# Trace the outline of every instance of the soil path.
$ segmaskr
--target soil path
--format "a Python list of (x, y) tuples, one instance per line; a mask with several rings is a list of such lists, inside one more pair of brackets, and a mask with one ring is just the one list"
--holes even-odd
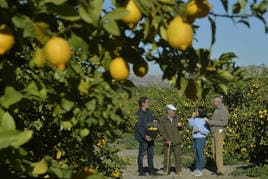
[[(151, 178), (155, 179), (159, 178), (160, 179), (195, 179), (197, 178), (204, 179), (246, 179), (251, 178), (246, 176), (241, 176), (235, 177), (230, 175), (231, 172), (238, 167), (241, 167), (241, 165), (234, 165), (224, 166), (224, 176), (218, 176), (214, 174), (214, 172), (207, 170), (209, 169), (205, 169), (201, 172), (203, 172), (203, 176), (199, 177), (196, 177), (191, 174), (193, 172), (188, 168), (183, 168), (182, 172), (182, 176), (179, 176), (172, 172), (168, 175), (164, 176), (149, 176), (147, 172), (147, 176), (138, 176), (137, 169), (137, 155), (138, 151), (136, 150), (123, 150), (118, 153), (118, 155), (129, 161), (129, 163), (123, 171), (123, 179), (139, 179), (143, 178), (147, 179)], [(154, 162), (155, 168), (159, 171), (156, 171), (160, 174), (164, 173), (163, 172), (162, 167), (163, 156), (155, 155), (154, 158)], [(147, 159), (145, 154), (144, 163), (145, 168), (147, 165)]]

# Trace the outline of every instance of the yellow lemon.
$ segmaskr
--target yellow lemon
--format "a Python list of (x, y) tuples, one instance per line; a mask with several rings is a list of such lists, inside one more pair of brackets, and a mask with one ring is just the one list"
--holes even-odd
[(207, 16), (209, 12), (212, 8), (212, 5), (206, 0), (191, 0), (187, 3), (186, 8), (186, 12), (187, 16), (189, 16), (195, 18), (201, 18)]
[(142, 16), (141, 12), (135, 3), (134, 0), (129, 0), (129, 2), (127, 4), (125, 9), (129, 12), (127, 15), (122, 18), (122, 21), (127, 24), (130, 24), (130, 28), (132, 28), (134, 25), (135, 24), (140, 20)]
[(148, 64), (144, 61), (136, 63), (133, 65), (133, 71), (136, 76), (142, 77), (146, 75), (148, 71)]
[(185, 50), (192, 44), (193, 34), (193, 29), (191, 25), (191, 24), (188, 23), (183, 21), (183, 19), (179, 16), (177, 16), (172, 19), (167, 28), (167, 40), (170, 46), (177, 49), (184, 51)]
[(71, 57), (71, 51), (70, 46), (67, 41), (63, 38), (59, 37), (52, 37), (46, 44), (44, 48), (44, 53), (46, 57), (49, 62), (57, 67), (62, 70), (64, 70), (65, 66), (69, 61)]
[(120, 172), (116, 170), (112, 172), (112, 176), (116, 178), (118, 178), (120, 176)]
[(1, 24), (3, 25), (0, 25), (0, 55), (6, 54), (5, 53), (9, 50), (10, 50), (13, 45), (15, 42), (14, 37), (11, 32), (11, 31), (5, 24)]
[(117, 80), (118, 81), (124, 80), (128, 78), (129, 74), (129, 66), (127, 62), (121, 57), (118, 57), (114, 59), (113, 58), (112, 62), (111, 62), (109, 67), (110, 73), (113, 79)]

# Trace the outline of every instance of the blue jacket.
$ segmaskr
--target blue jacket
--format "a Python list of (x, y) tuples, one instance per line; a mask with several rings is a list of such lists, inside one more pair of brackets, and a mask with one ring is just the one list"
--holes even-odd
[[(209, 132), (209, 131), (206, 124), (205, 119), (206, 118), (195, 117), (197, 118), (190, 118), (189, 121), (189, 126), (192, 130), (192, 137), (195, 138), (199, 138), (206, 137), (206, 136)], [(193, 128), (198, 128), (199, 130), (198, 132), (194, 132)]]
[(134, 134), (136, 140), (140, 142), (148, 142), (145, 139), (145, 130), (146, 132), (148, 122), (152, 122), (153, 120), (153, 116), (151, 111), (149, 110), (144, 111), (140, 109), (139, 109), (137, 113), (137, 117), (138, 117), (137, 121), (135, 125), (135, 129)]

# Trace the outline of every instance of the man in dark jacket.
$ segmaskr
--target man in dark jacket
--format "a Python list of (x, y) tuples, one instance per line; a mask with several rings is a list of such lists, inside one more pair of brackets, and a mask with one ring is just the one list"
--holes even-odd
[(224, 105), (221, 97), (215, 97), (213, 103), (214, 101), (215, 109), (211, 120), (207, 120), (208, 125), (209, 124), (212, 135), (213, 136), (212, 141), (212, 147), (213, 157), (215, 161), (217, 169), (217, 174), (219, 175), (223, 175), (223, 150), (224, 134), (226, 131), (226, 127), (228, 123), (228, 121), (229, 113), (227, 109)]
[(143, 160), (145, 152), (146, 151), (147, 151), (147, 155), (148, 161), (147, 159), (149, 170), (149, 174), (152, 175), (159, 175), (155, 172), (153, 159), (154, 153), (154, 139), (148, 135), (147, 135), (146, 131), (148, 127), (148, 123), (153, 122), (153, 117), (152, 113), (149, 109), (149, 101), (147, 97), (141, 97), (139, 100), (139, 108), (137, 114), (138, 119), (136, 124), (135, 127), (135, 138), (139, 143), (139, 149), (137, 161), (138, 165), (139, 176), (145, 176), (145, 172), (143, 166)]
[(164, 167), (163, 165), (164, 174), (168, 174), (170, 171), (169, 172), (170, 166), (170, 155), (172, 151), (174, 153), (175, 163), (175, 170), (176, 174), (181, 176), (182, 167), (181, 164), (181, 144), (182, 140), (179, 132), (181, 129), (181, 123), (178, 117), (175, 115), (177, 110), (174, 105), (171, 104), (166, 106), (167, 115), (163, 116), (160, 121), (160, 133), (163, 138), (164, 142), (164, 163), (163, 161)]

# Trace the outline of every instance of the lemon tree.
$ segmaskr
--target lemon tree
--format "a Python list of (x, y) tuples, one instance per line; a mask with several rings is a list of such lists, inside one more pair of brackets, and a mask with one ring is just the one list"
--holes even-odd
[[(195, 100), (206, 98), (209, 92), (213, 91), (223, 95), (228, 93), (228, 83), (238, 81), (243, 83), (243, 71), (232, 63), (236, 53), (225, 53), (215, 59), (211, 59), (211, 51), (216, 38), (216, 19), (222, 17), (229, 18), (235, 22), (250, 25), (249, 17), (258, 17), (268, 31), (265, 17), (267, 6), (266, 1), (250, 3), (246, 1), (220, 1), (226, 12), (225, 14), (219, 14), (213, 9), (208, 9), (200, 15), (204, 16), (199, 20), (209, 20), (212, 33), (211, 47), (207, 49), (194, 49), (191, 44), (191, 37), (195, 38), (195, 33), (188, 33), (198, 31), (193, 21), (189, 23), (189, 14), (187, 17), (187, 5), (188, 1), (162, 0), (149, 1), (145, 0), (113, 0), (111, 8), (104, 9), (104, 4), (109, 0), (87, 0), (83, 1), (51, 0), (39, 0), (15, 1), (1, 0), (0, 5), (0, 102), (0, 130), (1, 174), (12, 177), (33, 177), (70, 178), (81, 175), (85, 177), (89, 175), (119, 177), (124, 163), (117, 155), (117, 151), (114, 142), (124, 134), (131, 127), (128, 120), (131, 112), (128, 102), (132, 94), (133, 83), (126, 78), (130, 70), (124, 67), (131, 65), (135, 66), (141, 60), (158, 64), (163, 73), (162, 78), (168, 80), (173, 88), (179, 89), (176, 97), (187, 96)], [(125, 60), (123, 67), (114, 71), (110, 66), (118, 56)], [(170, 42), (172, 38), (177, 39), (183, 32), (188, 37), (183, 40), (182, 45), (174, 46)], [(174, 34), (169, 34), (169, 26), (179, 16), (178, 31), (174, 30)], [(33, 167), (37, 161), (42, 161), (41, 172)], [(84, 172), (86, 167), (90, 168), (92, 172)], [(5, 127), (11, 130), (5, 133)], [(208, 7), (206, 1), (201, 1)], [(62, 155), (56, 155), (60, 150)]]

